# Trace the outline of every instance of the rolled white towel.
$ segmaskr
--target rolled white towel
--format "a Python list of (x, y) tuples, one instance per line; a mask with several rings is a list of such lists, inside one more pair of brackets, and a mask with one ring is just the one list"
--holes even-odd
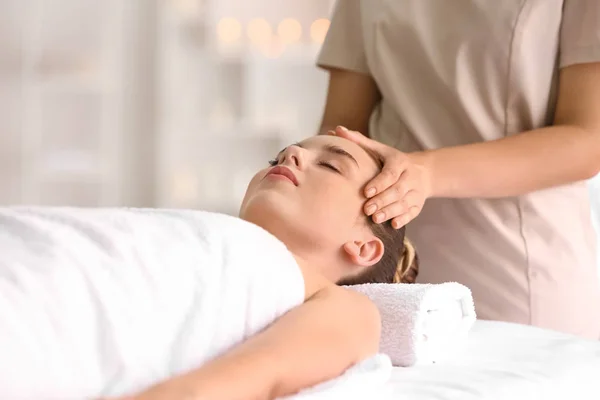
[(453, 282), (439, 284), (365, 284), (347, 287), (368, 296), (377, 306), (381, 315), (382, 327), (380, 345), (380, 352), (389, 356), (394, 366), (410, 366), (442, 362), (458, 352), (464, 344), (476, 317), (471, 291), (463, 285)]

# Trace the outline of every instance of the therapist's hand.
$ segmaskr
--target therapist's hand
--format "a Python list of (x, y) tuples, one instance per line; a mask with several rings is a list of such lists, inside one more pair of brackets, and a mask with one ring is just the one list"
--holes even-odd
[(364, 210), (367, 215), (372, 217), (374, 222), (381, 223), (391, 219), (393, 228), (399, 229), (407, 224), (417, 216), (421, 211), (425, 201), (430, 195), (430, 174), (427, 167), (423, 164), (418, 162), (418, 158), (368, 138), (357, 131), (351, 131), (343, 127), (337, 127), (335, 131), (331, 131), (330, 133), (350, 140), (381, 157), (383, 164), (382, 172), (365, 185), (365, 196), (369, 199), (365, 204)]

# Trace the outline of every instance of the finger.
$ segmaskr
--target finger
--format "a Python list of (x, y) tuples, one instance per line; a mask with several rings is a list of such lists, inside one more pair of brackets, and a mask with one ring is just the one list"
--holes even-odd
[(335, 130), (336, 135), (347, 139), (352, 141), (368, 149), (376, 152), (381, 149), (383, 145), (380, 143), (371, 139), (359, 132), (350, 130), (342, 126), (338, 126)]
[[(410, 208), (419, 204), (419, 197), (417, 191), (410, 190), (407, 194), (391, 204), (383, 208), (379, 211), (373, 216), (374, 222), (379, 223), (387, 221), (404, 215), (408, 212)], [(394, 225), (393, 220), (391, 225)]]
[(402, 177), (397, 182), (369, 200), (365, 204), (364, 210), (367, 215), (373, 215), (376, 211), (381, 210), (385, 207), (395, 202), (403, 199), (409, 191), (410, 189)]
[[(392, 225), (396, 228), (397, 223), (394, 223), (393, 219), (404, 216), (415, 206), (420, 208), (422, 204), (421, 197), (418, 192), (411, 190), (407, 194), (391, 205), (384, 208), (379, 212), (384, 213), (385, 217), (384, 222), (392, 218)], [(376, 219), (377, 214), (375, 214)], [(397, 226), (401, 227), (402, 225)]]
[(365, 195), (367, 198), (371, 198), (377, 194), (382, 193), (393, 185), (397, 182), (404, 171), (402, 163), (399, 165), (384, 166), (381, 172), (377, 176), (367, 183), (365, 187)]
[(392, 225), (395, 229), (399, 229), (405, 226), (418, 216), (422, 208), (418, 206), (409, 207), (408, 211), (392, 220)]
[(387, 205), (380, 210), (375, 213), (372, 218), (374, 222), (379, 224), (387, 221), (401, 215), (404, 215), (408, 209), (405, 202), (403, 200), (399, 200)]

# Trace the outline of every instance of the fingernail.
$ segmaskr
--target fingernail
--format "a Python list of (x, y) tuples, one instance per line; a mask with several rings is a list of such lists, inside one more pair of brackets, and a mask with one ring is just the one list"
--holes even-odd
[(377, 206), (374, 204), (368, 206), (366, 211), (368, 216), (372, 214), (377, 210)]
[(378, 223), (382, 222), (385, 216), (386, 215), (382, 212), (381, 212), (377, 214), (376, 214), (374, 218), (375, 222)]
[(407, 218), (405, 217), (400, 217), (397, 222), (396, 220), (395, 223), (394, 227), (395, 229), (399, 229), (406, 225), (407, 223)]
[(373, 196), (375, 194), (376, 190), (375, 188), (369, 188), (366, 193), (366, 196), (369, 197)]
[(347, 132), (348, 130), (346, 127), (342, 126), (337, 126), (337, 128), (343, 130), (341, 131)]
[(332, 135), (336, 135), (336, 132), (333, 130), (329, 130), (328, 133)]

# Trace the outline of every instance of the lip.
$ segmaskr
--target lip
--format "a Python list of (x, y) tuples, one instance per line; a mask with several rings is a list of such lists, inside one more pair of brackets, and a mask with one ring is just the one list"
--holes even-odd
[(292, 171), (292, 170), (287, 167), (278, 165), (274, 167), (268, 172), (266, 176), (275, 175), (283, 177), (287, 179), (296, 186), (299, 184), (297, 179), (295, 175)]

